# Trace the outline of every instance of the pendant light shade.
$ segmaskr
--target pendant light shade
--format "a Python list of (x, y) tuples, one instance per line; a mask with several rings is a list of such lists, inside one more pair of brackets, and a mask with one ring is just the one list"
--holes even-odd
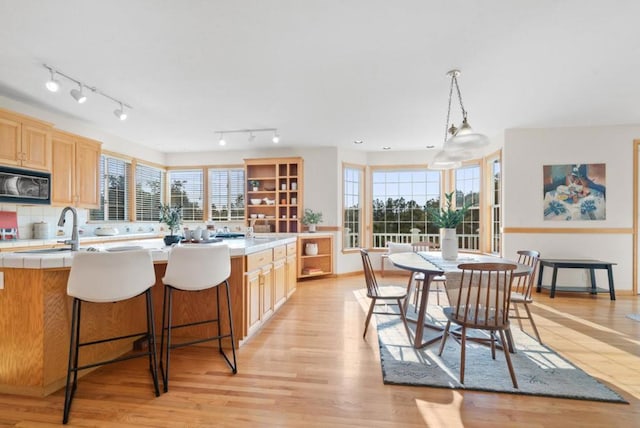
[[(460, 70), (454, 69), (446, 73), (451, 78), (448, 102), (447, 118), (445, 125), (445, 133), (443, 147), (442, 151), (437, 154), (429, 167), (433, 169), (448, 169), (460, 167), (462, 161), (471, 159), (477, 154), (477, 150), (489, 145), (489, 141), (488, 137), (473, 130), (469, 124), (467, 117), (467, 112), (464, 107), (460, 90), (458, 83), (458, 78), (460, 74)], [(451, 112), (451, 104), (454, 86), (458, 98), (462, 115), (462, 122), (459, 128), (449, 123)]]

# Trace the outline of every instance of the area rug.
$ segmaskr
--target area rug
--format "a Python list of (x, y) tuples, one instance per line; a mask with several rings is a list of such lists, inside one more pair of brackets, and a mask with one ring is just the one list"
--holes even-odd
[[(628, 403), (621, 396), (545, 346), (541, 345), (534, 339), (516, 327), (512, 329), (516, 351), (511, 357), (519, 388), (514, 389), (502, 351), (496, 351), (496, 360), (492, 360), (490, 348), (476, 342), (467, 341), (465, 385), (459, 384), (460, 345), (449, 336), (442, 357), (438, 357), (439, 341), (417, 350), (412, 347), (407, 337), (406, 331), (398, 316), (376, 315), (383, 379), (385, 384), (412, 385), (533, 395), (622, 403)], [(429, 305), (429, 313), (432, 322), (444, 326), (444, 317), (439, 306)]]
[(640, 314), (628, 314), (627, 317), (635, 321), (636, 321), (640, 322)]

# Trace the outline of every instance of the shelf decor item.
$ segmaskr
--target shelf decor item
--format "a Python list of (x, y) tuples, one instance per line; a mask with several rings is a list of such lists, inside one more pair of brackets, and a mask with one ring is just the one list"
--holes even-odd
[(301, 219), (302, 224), (307, 225), (310, 232), (316, 232), (316, 225), (322, 222), (322, 216), (323, 216), (321, 212), (315, 212), (310, 209), (305, 209), (303, 217)]
[(250, 180), (249, 183), (252, 188), (253, 191), (258, 191), (260, 182), (257, 180)]
[(166, 224), (169, 229), (170, 233), (163, 238), (165, 245), (171, 245), (180, 242), (181, 238), (176, 232), (182, 223), (182, 206), (178, 205), (172, 206), (169, 204), (161, 204), (159, 208), (160, 208), (159, 222)]
[(431, 216), (431, 221), (436, 227), (440, 228), (442, 233), (441, 240), (441, 245), (442, 257), (446, 260), (456, 260), (458, 255), (458, 244), (456, 230), (457, 226), (463, 221), (464, 217), (472, 205), (471, 202), (465, 203), (461, 208), (457, 209), (452, 207), (452, 199), (455, 192), (445, 193), (446, 204), (444, 208), (435, 208), (427, 209), (427, 214)]
[(316, 256), (318, 253), (318, 244), (314, 242), (309, 242), (305, 244), (305, 255), (310, 256)]

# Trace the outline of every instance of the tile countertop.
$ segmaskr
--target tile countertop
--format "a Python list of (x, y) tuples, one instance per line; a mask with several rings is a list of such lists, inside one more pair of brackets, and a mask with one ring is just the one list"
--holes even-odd
[[(57, 253), (26, 253), (12, 252), (0, 253), (0, 267), (9, 268), (42, 269), (49, 268), (71, 267), (73, 252), (63, 252)], [(224, 239), (222, 243), (229, 246), (231, 256), (241, 256), (250, 254), (277, 246), (295, 242), (297, 238), (295, 234), (283, 234), (283, 236), (269, 236), (243, 239), (243, 238)], [(110, 248), (137, 246), (150, 249), (154, 261), (166, 261), (171, 247), (165, 246), (162, 239), (151, 239), (131, 240), (124, 242), (102, 242), (98, 244), (82, 245), (82, 238), (80, 252), (90, 247), (99, 250), (106, 250)], [(213, 243), (211, 244), (193, 244), (196, 245), (220, 245), (221, 243)]]

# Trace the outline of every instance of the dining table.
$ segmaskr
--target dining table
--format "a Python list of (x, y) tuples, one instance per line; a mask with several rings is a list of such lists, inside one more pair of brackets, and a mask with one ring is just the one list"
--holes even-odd
[[(416, 323), (415, 335), (412, 341), (415, 348), (422, 348), (441, 339), (443, 335), (444, 327), (432, 322), (427, 318), (427, 312), (430, 284), (434, 277), (462, 271), (457, 266), (464, 263), (509, 263), (517, 265), (513, 273), (513, 277), (528, 275), (531, 271), (531, 267), (502, 257), (492, 255), (469, 253), (460, 253), (455, 260), (444, 259), (441, 252), (435, 251), (427, 252), (402, 252), (389, 254), (388, 259), (394, 266), (411, 272), (407, 287), (407, 296), (412, 292), (414, 282), (414, 276), (419, 273), (424, 275), (422, 292), (416, 309), (417, 319), (406, 317), (409, 322)], [(508, 348), (510, 352), (515, 352), (510, 331), (507, 331)], [(425, 338), (425, 328), (437, 333)], [(408, 301), (407, 297), (403, 310), (407, 315)]]

